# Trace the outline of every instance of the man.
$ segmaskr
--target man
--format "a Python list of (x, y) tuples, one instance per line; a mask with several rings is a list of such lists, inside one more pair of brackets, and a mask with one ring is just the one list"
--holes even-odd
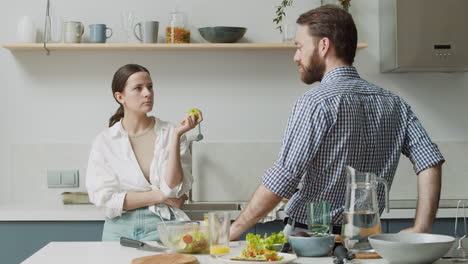
[[(397, 96), (362, 79), (352, 65), (357, 47), (357, 31), (351, 15), (337, 7), (329, 5), (317, 8), (301, 15), (297, 20), (299, 27), (296, 37), (296, 51), (294, 60), (298, 65), (302, 80), (307, 84), (321, 82), (319, 86), (308, 91), (296, 102), (289, 119), (278, 161), (265, 174), (260, 185), (246, 207), (231, 227), (231, 240), (237, 240), (243, 232), (256, 223), (269, 212), (284, 198), (289, 200), (285, 209), (287, 216), (285, 230), (286, 235), (307, 229), (306, 204), (312, 201), (325, 201), (331, 203), (332, 224), (335, 233), (339, 232), (342, 222), (346, 185), (345, 165), (350, 166), (361, 172), (371, 172), (391, 183), (395, 173), (401, 152), (410, 159), (418, 176), (418, 196), (417, 211), (413, 227), (403, 230), (407, 232), (431, 232), (433, 223), (438, 206), (441, 184), (441, 165), (445, 160), (436, 145), (432, 143), (429, 137), (407, 103)], [(384, 195), (381, 190), (378, 195), (380, 214), (384, 208)], [(302, 187), (297, 190), (298, 184), (302, 179)]]

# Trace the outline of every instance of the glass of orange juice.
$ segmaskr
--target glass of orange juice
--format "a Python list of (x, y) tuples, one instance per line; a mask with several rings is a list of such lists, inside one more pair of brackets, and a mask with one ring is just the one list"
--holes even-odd
[(229, 245), (230, 240), (229, 239), (229, 235), (231, 219), (229, 212), (221, 212), (212, 212), (208, 213), (208, 222), (210, 238), (210, 256), (220, 256), (226, 254), (228, 254), (230, 250)]

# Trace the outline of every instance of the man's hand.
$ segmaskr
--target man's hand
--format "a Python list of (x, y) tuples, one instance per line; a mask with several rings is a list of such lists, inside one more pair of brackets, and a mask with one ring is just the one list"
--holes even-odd
[(180, 208), (178, 209), (182, 208), (182, 207), (187, 199), (188, 199), (187, 195), (184, 194), (184, 195), (178, 198), (168, 198), (164, 203), (173, 207)]
[(242, 211), (240, 215), (236, 220), (231, 226), (230, 231), (230, 240), (239, 240), (239, 237), (249, 228), (254, 225), (262, 218), (275, 208), (278, 203), (283, 199), (268, 189), (261, 183), (250, 200), (246, 208)]

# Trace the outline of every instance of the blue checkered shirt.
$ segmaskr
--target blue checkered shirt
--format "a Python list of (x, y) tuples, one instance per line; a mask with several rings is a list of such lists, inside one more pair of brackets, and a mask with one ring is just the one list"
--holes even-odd
[[(326, 201), (331, 204), (332, 224), (340, 225), (344, 207), (346, 187), (346, 178), (345, 165), (351, 166), (359, 171), (375, 173), (379, 177), (385, 178), (391, 186), (401, 153), (410, 159), (417, 174), (421, 171), (434, 166), (445, 159), (431, 140), (408, 104), (398, 96), (360, 78), (355, 68), (350, 66), (336, 68), (327, 73), (319, 86), (308, 91), (297, 100), (290, 116), (279, 156), (273, 167), (267, 170), (262, 180), (263, 184), (274, 193), (289, 200), (285, 209), (286, 213), (297, 222), (307, 224), (307, 216), (306, 203), (313, 201)], [(379, 213), (383, 212), (385, 199), (382, 185), (378, 189)], [(298, 185), (302, 178), (302, 187), (298, 189)]]

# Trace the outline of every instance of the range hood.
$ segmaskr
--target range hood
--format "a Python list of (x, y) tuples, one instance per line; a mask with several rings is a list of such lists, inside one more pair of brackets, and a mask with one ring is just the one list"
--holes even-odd
[(381, 72), (389, 72), (434, 71), (445, 72), (468, 71), (468, 17), (466, 13), (468, 9), (468, 0), (379, 0), (380, 35), (380, 66)]

